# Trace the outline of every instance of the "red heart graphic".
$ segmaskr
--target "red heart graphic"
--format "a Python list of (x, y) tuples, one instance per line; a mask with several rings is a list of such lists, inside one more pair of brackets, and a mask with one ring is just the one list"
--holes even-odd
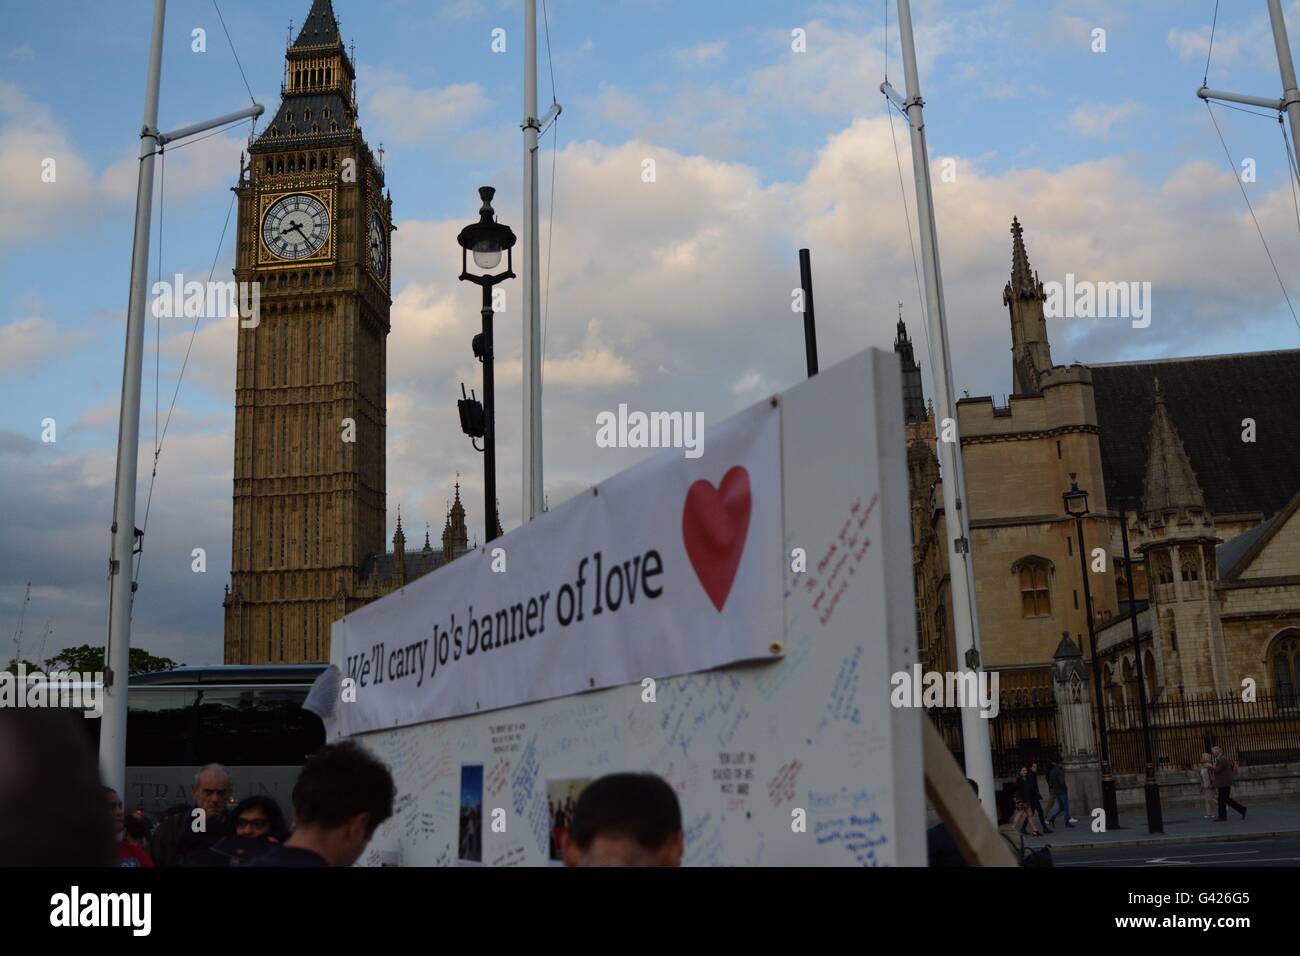
[(726, 473), (717, 490), (706, 480), (698, 480), (691, 485), (685, 500), (682, 519), (682, 533), (687, 554), (701, 584), (716, 608), (721, 612), (731, 590), (744, 548), (751, 514), (751, 492), (748, 472), (743, 466), (735, 466)]

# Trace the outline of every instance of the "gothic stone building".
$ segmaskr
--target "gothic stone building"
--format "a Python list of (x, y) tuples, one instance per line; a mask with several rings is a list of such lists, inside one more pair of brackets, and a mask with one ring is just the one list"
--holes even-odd
[[(1090, 658), (1075, 521), (1065, 516), (1062, 497), (1074, 476), (1090, 497), (1084, 529), (1095, 625), (1108, 700), (1134, 703), (1139, 667), (1154, 699), (1235, 692), (1251, 677), (1259, 694), (1294, 695), (1300, 683), (1300, 392), (1300, 350), (1093, 365), (1053, 365), (1041, 283), (1030, 267), (1020, 223), (1013, 220), (1012, 269), (1003, 293), (1011, 325), (1013, 391), (1004, 407), (985, 396), (958, 401), (959, 429), (965, 462), (983, 662), (1000, 673), (1002, 688), (1048, 687), (1053, 656), (1068, 641)], [(923, 663), (929, 669), (950, 670), (955, 667), (945, 522), (935, 449), (936, 425), (921, 393), (921, 375), (901, 320), (895, 345), (903, 368), (918, 626)], [(1132, 583), (1124, 573), (1119, 521), (1127, 520), (1134, 566)], [(1131, 586), (1137, 599), (1141, 660), (1133, 646), (1127, 598)]]
[(332, 621), (466, 551), (467, 543), (459, 488), (444, 527), (442, 548), (407, 551), (399, 515), (391, 553), (384, 549), (386, 514), (386, 338), (390, 329), (392, 200), (385, 190), (384, 173), (358, 126), (354, 67), (343, 43), (330, 0), (313, 0), (309, 15), (286, 53), (281, 105), (240, 162), (235, 279), (260, 283), (260, 322), (238, 331), (235, 401), (234, 477), (231, 581), (224, 600), (225, 663), (290, 663), (328, 660)]

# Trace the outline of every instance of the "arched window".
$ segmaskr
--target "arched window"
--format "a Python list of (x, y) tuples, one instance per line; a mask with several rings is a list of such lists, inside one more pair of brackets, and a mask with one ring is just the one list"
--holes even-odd
[(1184, 582), (1199, 580), (1199, 565), (1194, 555), (1184, 559), (1181, 564), (1181, 577)]
[(1292, 708), (1300, 706), (1300, 629), (1290, 628), (1280, 633), (1274, 640), (1267, 656), (1272, 670), (1275, 688), (1279, 705)]
[(1149, 700), (1153, 700), (1157, 693), (1157, 688), (1155, 662), (1151, 652), (1148, 650), (1144, 652), (1143, 661), (1143, 669), (1146, 679), (1146, 692)]
[(1051, 610), (1049, 576), (1053, 569), (1052, 563), (1044, 558), (1031, 555), (1023, 558), (1012, 565), (1012, 572), (1018, 575), (1021, 597), (1022, 617), (1029, 618), (1050, 616)]
[(1162, 585), (1172, 584), (1174, 579), (1170, 557), (1167, 552), (1162, 551), (1156, 557), (1156, 562), (1157, 582)]

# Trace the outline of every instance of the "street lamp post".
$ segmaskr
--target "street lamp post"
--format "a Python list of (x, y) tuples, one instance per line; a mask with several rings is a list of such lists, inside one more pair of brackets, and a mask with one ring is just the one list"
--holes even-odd
[(1145, 761), (1144, 793), (1149, 833), (1163, 832), (1162, 809), (1152, 750), (1145, 683), (1146, 679), (1142, 661), (1142, 653), (1137, 614), (1134, 580), (1127, 529), (1127, 510), (1121, 507), (1120, 512), (1122, 543), (1126, 577), (1128, 582), (1128, 604), (1138, 681), (1140, 713), (1142, 726)]
[[(462, 428), (472, 439), (480, 437), (484, 438), (485, 502), (486, 542), (497, 537), (493, 360), (492, 287), (514, 276), (511, 250), (517, 238), (509, 227), (496, 221), (491, 202), (496, 190), (486, 185), (478, 189), (481, 199), (480, 220), (462, 229), (457, 238), (462, 250), (462, 269), (459, 279), (477, 284), (482, 288), (482, 332), (474, 337), (472, 345), (475, 356), (483, 362), (483, 405), (471, 397), (458, 400)], [(491, 274), (487, 271), (499, 267), (502, 251), (508, 256), (505, 272)], [(471, 251), (476, 265), (483, 274), (471, 274), (468, 270), (468, 258)]]
[(1105, 812), (1107, 829), (1119, 828), (1119, 820), (1114, 780), (1111, 771), (1106, 724), (1104, 691), (1096, 642), (1082, 519), (1090, 513), (1088, 506), (1088, 492), (1078, 489), (1076, 473), (1071, 473), (1071, 489), (1062, 494), (1066, 513), (1075, 519), (1080, 562), (1083, 581), (1085, 612), (1094, 679), (1098, 699), (1096, 705), (1101, 761), (1103, 806)]

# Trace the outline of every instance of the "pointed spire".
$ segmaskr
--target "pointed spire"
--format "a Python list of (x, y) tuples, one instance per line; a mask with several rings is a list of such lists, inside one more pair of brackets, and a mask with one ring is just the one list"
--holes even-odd
[(465, 519), (465, 510), (459, 495), (459, 482), (456, 481), (454, 501), (448, 509), (446, 521), (442, 534), (443, 555), (442, 559), (445, 564), (469, 549), (468, 531)]
[(914, 356), (913, 345), (908, 335), (902, 316), (902, 303), (900, 302), (894, 350), (899, 356), (902, 374), (902, 388), (905, 423), (925, 421), (925, 403), (922, 378), (920, 368)]
[(1147, 465), (1144, 484), (1143, 511), (1148, 516), (1158, 515), (1170, 510), (1205, 509), (1204, 496), (1178, 432), (1166, 406), (1164, 391), (1156, 377), (1154, 384), (1154, 407), (1147, 446)]
[(401, 552), (405, 543), (405, 538), (401, 523), (400, 504), (397, 510), (396, 528), (393, 536), (394, 552)]
[(1032, 298), (1045, 299), (1045, 294), (1041, 283), (1030, 265), (1023, 237), (1023, 229), (1016, 216), (1013, 220), (1010, 230), (1013, 240), (1011, 277), (1004, 291), (1004, 304), (1009, 304), (1013, 298)]
[(337, 18), (333, 10), (331, 0), (313, 0), (311, 9), (296, 40), (292, 43), (292, 48), (327, 46), (338, 46), (341, 50), (342, 44)]
[(426, 521), (426, 535), (423, 550), (426, 554), (432, 551), (430, 539), (430, 526)]

